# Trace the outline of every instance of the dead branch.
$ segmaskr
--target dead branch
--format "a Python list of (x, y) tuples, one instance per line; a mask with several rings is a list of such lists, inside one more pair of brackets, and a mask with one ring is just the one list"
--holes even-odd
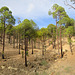
[(75, 7), (71, 5), (66, 1), (68, 0), (64, 1), (64, 3), (66, 6), (70, 6), (71, 8), (75, 9)]

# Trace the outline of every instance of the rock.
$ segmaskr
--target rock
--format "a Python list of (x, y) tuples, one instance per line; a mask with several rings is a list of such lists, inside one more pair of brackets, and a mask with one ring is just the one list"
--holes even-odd
[(17, 68), (12, 68), (13, 70), (17, 70)]
[(12, 69), (11, 65), (10, 67), (9, 65), (8, 69)]
[(10, 69), (17, 70), (17, 68), (14, 68), (10, 66), (7, 68)]
[(55, 61), (57, 61), (56, 59)]
[(2, 69), (6, 68), (4, 67), (6, 66), (1, 66)]

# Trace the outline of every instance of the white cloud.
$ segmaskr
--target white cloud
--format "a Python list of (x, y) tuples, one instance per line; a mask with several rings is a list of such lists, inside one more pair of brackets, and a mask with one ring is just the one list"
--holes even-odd
[(29, 18), (32, 19), (30, 18), (34, 19), (38, 19), (42, 17), (48, 17), (49, 15), (48, 16), (48, 11), (54, 3), (56, 3), (64, 7), (68, 13), (69, 14), (73, 14), (74, 12), (73, 8), (72, 10), (71, 8), (70, 11), (66, 5), (65, 6), (63, 0), (0, 0), (0, 7), (5, 6), (9, 7), (9, 8), (13, 13), (14, 16), (21, 17), (25, 19), (25, 18)]
[(33, 11), (34, 7), (33, 3), (30, 3), (27, 10), (27, 13), (31, 13)]

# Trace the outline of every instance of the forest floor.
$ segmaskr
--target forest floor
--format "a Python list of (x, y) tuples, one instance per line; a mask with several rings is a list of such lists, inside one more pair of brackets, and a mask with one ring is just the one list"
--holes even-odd
[[(17, 54), (19, 53), (19, 50), (15, 48), (15, 49), (11, 46), (13, 45), (8, 44), (6, 40), (5, 51), (5, 59), (2, 59), (1, 56), (1, 52), (2, 46), (0, 43), (0, 75), (75, 75), (75, 41), (74, 37), (72, 38), (74, 42), (72, 44), (73, 55), (71, 54), (69, 46), (67, 42), (67, 40), (65, 37), (63, 40), (63, 45), (64, 57), (62, 59), (58, 57), (58, 52), (57, 48), (55, 49), (52, 48), (52, 45), (48, 46), (44, 56), (42, 56), (42, 50), (43, 49), (39, 48), (34, 49), (34, 54), (31, 54), (31, 49), (29, 49), (27, 59), (28, 67), (25, 67), (25, 58), (22, 58), (22, 51), (23, 51), (25, 50), (21, 50), (21, 54)], [(46, 41), (46, 45), (48, 45), (48, 41)], [(38, 44), (37, 45), (38, 47)]]

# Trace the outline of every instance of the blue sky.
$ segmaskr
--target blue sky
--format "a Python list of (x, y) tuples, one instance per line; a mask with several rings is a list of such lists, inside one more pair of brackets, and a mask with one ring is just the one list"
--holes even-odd
[[(71, 8), (70, 10), (68, 5), (67, 7), (64, 3), (64, 0), (0, 0), (0, 8), (4, 6), (6, 6), (12, 11), (13, 15), (16, 19), (16, 26), (18, 24), (17, 21), (18, 16), (21, 20), (22, 21), (25, 19), (30, 19), (28, 20), (32, 19), (39, 27), (39, 28), (44, 27), (46, 27), (50, 24), (55, 24), (55, 19), (53, 19), (51, 15), (50, 17), (48, 14), (49, 8), (51, 11), (51, 8), (53, 4), (57, 4), (65, 8), (65, 10), (70, 17), (75, 19), (75, 10)], [(68, 0), (68, 4), (69, 2), (69, 0)]]

